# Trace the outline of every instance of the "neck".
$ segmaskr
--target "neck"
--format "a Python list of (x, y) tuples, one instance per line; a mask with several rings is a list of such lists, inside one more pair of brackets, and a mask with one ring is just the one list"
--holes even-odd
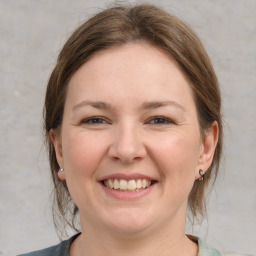
[(167, 256), (171, 255), (188, 256), (196, 256), (198, 252), (198, 246), (187, 237), (184, 232), (185, 228), (185, 223), (182, 229), (176, 222), (172, 225), (163, 225), (161, 232), (152, 230), (144, 231), (138, 234), (126, 235), (110, 232), (107, 230), (96, 228), (88, 223), (84, 223), (86, 232), (83, 232), (74, 242), (71, 247), (70, 256), (96, 256), (100, 255), (119, 256), (126, 256), (130, 255), (137, 256), (151, 256), (156, 255)]

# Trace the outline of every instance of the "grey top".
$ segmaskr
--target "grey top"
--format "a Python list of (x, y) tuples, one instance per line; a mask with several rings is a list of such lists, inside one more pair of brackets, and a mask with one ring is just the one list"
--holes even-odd
[[(44, 249), (37, 251), (31, 252), (26, 254), (18, 255), (19, 256), (70, 256), (69, 251), (72, 242), (81, 234), (79, 233), (70, 238), (70, 239), (63, 241), (57, 245)], [(198, 256), (221, 256), (221, 253), (215, 249), (211, 248), (206, 244), (199, 238), (196, 238), (198, 242), (199, 247), (199, 251)]]

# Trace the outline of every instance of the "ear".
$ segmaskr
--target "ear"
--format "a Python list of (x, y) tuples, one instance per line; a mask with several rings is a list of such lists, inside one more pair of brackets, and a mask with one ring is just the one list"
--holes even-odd
[[(64, 163), (62, 151), (62, 143), (60, 134), (58, 134), (55, 130), (51, 129), (49, 133), (49, 135), (54, 146), (55, 150), (56, 158), (60, 168), (64, 168)], [(60, 172), (58, 175), (61, 180), (65, 180), (65, 174), (64, 172)]]
[(196, 176), (195, 179), (199, 179), (201, 177), (199, 173), (200, 169), (206, 172), (211, 165), (213, 159), (216, 146), (218, 141), (219, 131), (218, 125), (217, 121), (214, 121), (212, 124), (211, 128), (206, 131), (205, 134), (204, 140), (203, 140), (199, 155), (198, 163), (196, 172)]

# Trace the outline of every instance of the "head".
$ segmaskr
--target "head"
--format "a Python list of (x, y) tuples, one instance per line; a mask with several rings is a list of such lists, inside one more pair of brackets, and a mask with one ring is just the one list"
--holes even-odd
[(131, 44), (149, 45), (155, 47), (163, 52), (175, 62), (188, 81), (196, 108), (198, 124), (202, 141), (203, 141), (214, 122), (218, 126), (217, 141), (218, 141), (212, 161), (204, 177), (204, 182), (195, 181), (188, 197), (187, 203), (192, 216), (198, 217), (203, 215), (205, 210), (205, 200), (206, 190), (209, 184), (213, 185), (218, 173), (220, 159), (221, 155), (222, 142), (221, 98), (217, 79), (210, 60), (202, 44), (196, 35), (190, 28), (177, 18), (151, 5), (140, 5), (135, 7), (125, 6), (118, 6), (103, 11), (93, 17), (80, 26), (71, 36), (66, 43), (60, 53), (55, 67), (51, 75), (49, 80), (46, 94), (44, 112), (45, 126), (45, 134), (49, 151), (49, 157), (51, 170), (55, 192), (55, 200), (54, 204), (58, 207), (59, 214), (69, 224), (74, 227), (73, 221), (78, 210), (77, 206), (72, 202), (66, 181), (59, 178), (57, 173), (60, 167), (56, 157), (54, 145), (50, 137), (51, 130), (56, 136), (61, 136), (64, 111), (69, 85), (72, 78), (77, 71), (86, 63), (99, 53), (105, 51)]

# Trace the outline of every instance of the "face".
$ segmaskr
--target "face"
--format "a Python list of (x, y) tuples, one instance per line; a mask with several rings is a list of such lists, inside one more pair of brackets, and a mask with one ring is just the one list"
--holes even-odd
[(196, 108), (189, 82), (173, 59), (160, 49), (146, 44), (129, 44), (119, 47), (99, 52), (81, 67), (72, 77), (69, 84), (65, 105), (61, 133), (56, 137), (52, 131), (51, 136), (55, 146), (58, 163), (65, 171), (60, 175), (60, 179), (65, 179), (72, 197), (80, 211), (82, 226), (97, 228), (111, 232), (126, 234), (155, 231), (167, 227), (184, 224), (188, 195), (195, 181), (199, 177), (199, 169), (207, 170), (211, 163), (215, 145), (213, 132), (208, 132), (202, 142), (198, 122)]

